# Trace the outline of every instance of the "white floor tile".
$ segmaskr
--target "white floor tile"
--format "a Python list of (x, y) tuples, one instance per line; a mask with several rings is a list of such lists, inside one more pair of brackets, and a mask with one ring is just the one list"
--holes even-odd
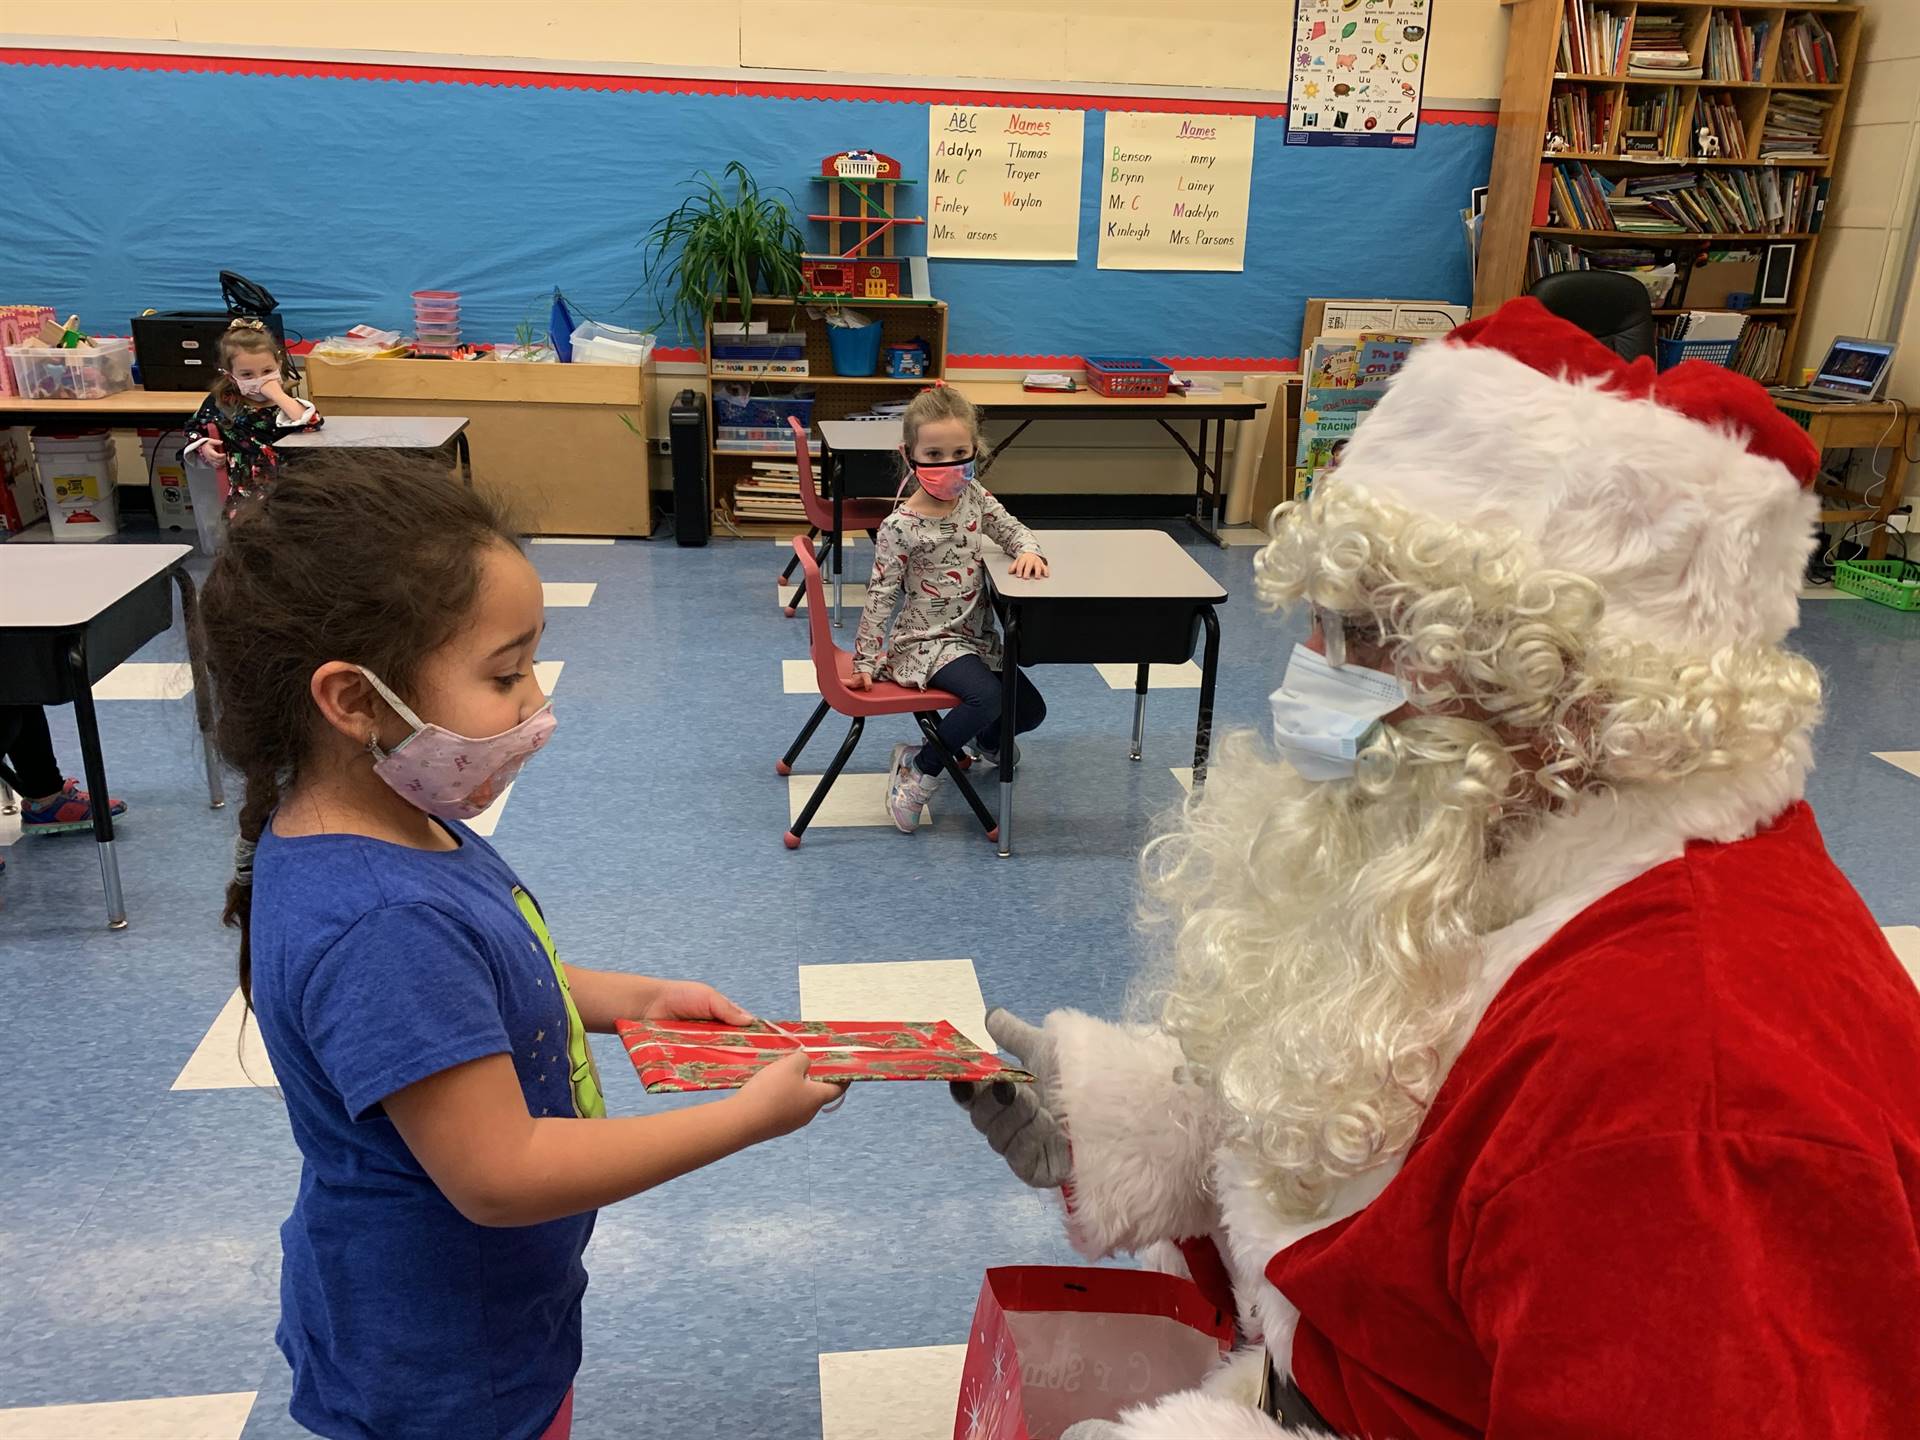
[(550, 608), (577, 608), (589, 605), (597, 588), (596, 582), (543, 582), (544, 604)]
[(533, 669), (535, 678), (543, 691), (550, 697), (553, 693), (565, 663), (564, 661), (535, 661)]
[(1189, 795), (1193, 792), (1193, 780), (1194, 770), (1192, 766), (1170, 767), (1172, 775)]
[(951, 1440), (966, 1349), (963, 1344), (847, 1352), (830, 1352), (819, 1355), (822, 1440)]
[(1920, 981), (1920, 925), (1883, 927), (1883, 931), (1890, 945), (1916, 981)]
[(807, 1020), (947, 1020), (985, 1050), (996, 1048), (985, 1026), (986, 1007), (971, 959), (799, 965), (800, 1018)]
[[(842, 772), (808, 828), (873, 826), (893, 829), (893, 824), (886, 805), (888, 774)], [(796, 774), (788, 777), (791, 823), (797, 819), (820, 779), (820, 774)], [(919, 825), (930, 824), (930, 813), (923, 805)], [(816, 736), (813, 747), (820, 747), (831, 742)], [(955, 802), (964, 807), (964, 798)]]
[(1920, 751), (1899, 752), (1874, 752), (1875, 757), (1920, 778)]
[(783, 693), (816, 695), (820, 694), (814, 663), (810, 660), (788, 660), (781, 661), (782, 669)]
[(1804, 585), (1798, 593), (1801, 601), (1813, 601), (1828, 600), (1847, 601), (1858, 600), (1860, 597), (1841, 590), (1837, 586), (1829, 585), (1824, 586)]
[(1266, 532), (1254, 526), (1224, 528), (1219, 533), (1229, 546), (1265, 546), (1270, 538)]
[[(1148, 690), (1199, 689), (1202, 679), (1202, 670), (1198, 664), (1190, 660), (1177, 666), (1157, 665), (1149, 667)], [(1111, 689), (1133, 692), (1135, 687), (1137, 666), (1131, 664), (1106, 662), (1096, 664), (1095, 668)]]
[[(247, 1013), (241, 993), (236, 989), (170, 1088), (175, 1091), (233, 1088), (250, 1089), (278, 1085), (256, 1021)], [(0, 1440), (5, 1436), (4, 1426), (0, 1424)]]
[(235, 1392), (141, 1400), (0, 1410), (0, 1440), (239, 1440), (258, 1392)]
[[(857, 624), (857, 612), (865, 605), (867, 589), (864, 583), (856, 583), (849, 581), (843, 585), (842, 614), (855, 613)], [(784, 586), (778, 590), (778, 603), (782, 605), (793, 605), (802, 610), (807, 609), (807, 601), (803, 590), (798, 587)], [(824, 594), (830, 610), (832, 601), (832, 588), (830, 578), (824, 583)]]
[(612, 546), (616, 541), (610, 537), (539, 536), (529, 538), (532, 545), (556, 545)]
[(192, 692), (192, 675), (189, 663), (182, 661), (169, 663), (127, 662), (117, 667), (93, 686), (95, 700), (177, 700)]

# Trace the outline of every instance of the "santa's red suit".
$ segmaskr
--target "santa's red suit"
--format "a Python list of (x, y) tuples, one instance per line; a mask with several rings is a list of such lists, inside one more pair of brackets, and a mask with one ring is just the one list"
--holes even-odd
[[(1067, 1226), (1085, 1254), (1184, 1252), (1185, 1268), (1208, 1284), (1212, 1240), (1243, 1322), (1334, 1432), (1378, 1440), (1555, 1440), (1559, 1437), (1862, 1437), (1920, 1434), (1920, 995), (1826, 849), (1802, 794), (1811, 756), (1803, 741), (1762, 763), (1707, 769), (1670, 785), (1623, 786), (1556, 808), (1503, 869), (1524, 917), (1486, 938), (1466, 1034), (1409, 1149), (1346, 1182), (1326, 1216), (1284, 1221), (1252, 1179), (1211, 1091), (1190, 1082), (1171, 1038), (1062, 1010), (1047, 1018), (1058, 1061), (1052, 1102), (1072, 1145)], [(1721, 644), (1775, 643), (1790, 629), (1810, 521), (1811, 449), (1748, 382), (1691, 367), (1660, 378), (1576, 341), (1529, 300), (1429, 348), (1356, 435), (1341, 471), (1401, 505), (1530, 533), (1541, 563), (1595, 577), (1615, 626), (1673, 651), (1702, 654)], [(1125, 1417), (1115, 1432), (1129, 1440), (1219, 1440), (1286, 1435), (1228, 1378)], [(1623, 435), (1670, 458), (1667, 495), (1645, 494), (1645, 459), (1610, 461)], [(1539, 484), (1511, 491), (1485, 480), (1503, 465), (1539, 468)]]

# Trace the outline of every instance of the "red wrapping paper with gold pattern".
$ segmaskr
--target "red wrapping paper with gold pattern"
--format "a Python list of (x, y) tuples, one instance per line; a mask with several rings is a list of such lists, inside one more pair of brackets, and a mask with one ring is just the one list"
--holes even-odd
[(881, 1080), (1030, 1082), (1033, 1077), (974, 1045), (949, 1022), (810, 1021), (756, 1022), (744, 1027), (692, 1021), (639, 1022), (619, 1020), (618, 1033), (649, 1094), (739, 1088), (762, 1066), (801, 1048), (810, 1055), (809, 1078), (825, 1082)]

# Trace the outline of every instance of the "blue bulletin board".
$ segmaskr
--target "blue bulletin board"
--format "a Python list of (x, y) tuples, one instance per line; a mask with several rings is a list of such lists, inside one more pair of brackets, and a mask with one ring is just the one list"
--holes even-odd
[[(1307, 296), (1361, 293), (1467, 300), (1470, 282), (1458, 212), (1490, 172), (1492, 115), (1428, 110), (1418, 150), (1313, 150), (1285, 145), (1284, 107), (1045, 94), (889, 89), (92, 53), (0, 50), (0, 73), (15, 117), (60, 116), (59, 123), (0, 126), (0, 163), (10, 203), (0, 209), (0, 302), (48, 304), (102, 333), (122, 333), (140, 309), (218, 308), (217, 271), (235, 269), (273, 290), (292, 329), (313, 339), (362, 323), (405, 329), (413, 289), (459, 289), (467, 338), (506, 341), (522, 318), (542, 318), (555, 285), (595, 319), (653, 327), (657, 319), (640, 285), (640, 238), (681, 196), (689, 174), (740, 159), (764, 186), (789, 188), (804, 214), (808, 176), (824, 155), (859, 146), (902, 157), (917, 177), (927, 154), (928, 103), (1087, 108), (1079, 258), (1072, 262), (931, 261), (932, 291), (950, 304), (949, 350), (957, 362), (1018, 364), (1098, 352), (1143, 353), (1252, 369), (1292, 368)], [(1102, 271), (1095, 265), (1105, 108), (1256, 114), (1248, 258), (1244, 273), (1204, 274)], [(691, 339), (661, 331), (664, 359)]]

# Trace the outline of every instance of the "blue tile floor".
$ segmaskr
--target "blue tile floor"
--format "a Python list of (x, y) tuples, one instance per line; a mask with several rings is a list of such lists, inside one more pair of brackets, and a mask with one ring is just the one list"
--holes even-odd
[[(956, 796), (936, 795), (934, 824), (907, 838), (884, 826), (816, 829), (786, 852), (787, 787), (773, 767), (815, 700), (783, 692), (781, 661), (806, 656), (806, 623), (775, 608), (773, 546), (738, 541), (695, 550), (635, 542), (531, 549), (546, 581), (596, 584), (588, 605), (552, 609), (542, 657), (563, 662), (557, 739), (513, 788), (493, 839), (545, 904), (563, 953), (579, 963), (707, 978), (766, 1015), (799, 1014), (798, 966), (970, 958), (986, 1001), (1034, 1014), (1063, 1003), (1112, 1012), (1139, 957), (1129, 926), (1135, 855), (1154, 825), (1184, 794), (1173, 768), (1190, 764), (1195, 691), (1169, 688), (1149, 698), (1145, 764), (1126, 759), (1131, 699), (1089, 667), (1038, 670), (1051, 718), (1024, 746), (1016, 857), (1000, 861)], [(250, 1440), (301, 1434), (286, 1417), (287, 1375), (273, 1344), (280, 1225), (293, 1194), (298, 1160), (271, 1088), (169, 1089), (234, 990), (232, 937), (217, 925), (234, 812), (206, 808), (190, 700), (101, 702), (112, 789), (131, 803), (119, 847), (132, 928), (105, 930), (93, 850), (85, 836), (16, 844), (0, 892), (0, 1347), (0, 1437), (86, 1434), (79, 1420), (36, 1425), (26, 1408), (258, 1391), (243, 1433)], [(745, 1153), (604, 1213), (588, 1257), (587, 1346), (574, 1433), (586, 1440), (693, 1432), (788, 1439), (821, 1433), (821, 1354), (960, 1343), (987, 1264), (1069, 1260), (1052, 1203), (1017, 1186), (936, 1087), (869, 1086), (800, 1135)], [(1920, 748), (1910, 697), (1920, 676), (1920, 622), (1861, 602), (1808, 603), (1797, 642), (1827, 673), (1832, 697), (1812, 793), (1834, 852), (1883, 925), (1920, 924), (1920, 879), (1910, 844), (1920, 779), (1872, 754)], [(1189, 550), (1227, 585), (1219, 722), (1257, 726), (1297, 630), (1251, 602), (1253, 548)], [(611, 1105), (628, 1113), (669, 1102), (647, 1098), (615, 1044), (598, 1042)], [(908, 722), (873, 721), (852, 769), (878, 772)], [(892, 929), (862, 896), (913, 896), (914, 929)], [(54, 712), (54, 737), (70, 770), (80, 769), (70, 712)], [(799, 768), (823, 768), (842, 729), (830, 720)], [(138, 658), (164, 663), (185, 654), (177, 627)], [(951, 1420), (935, 1414), (914, 1433), (944, 1434)]]

